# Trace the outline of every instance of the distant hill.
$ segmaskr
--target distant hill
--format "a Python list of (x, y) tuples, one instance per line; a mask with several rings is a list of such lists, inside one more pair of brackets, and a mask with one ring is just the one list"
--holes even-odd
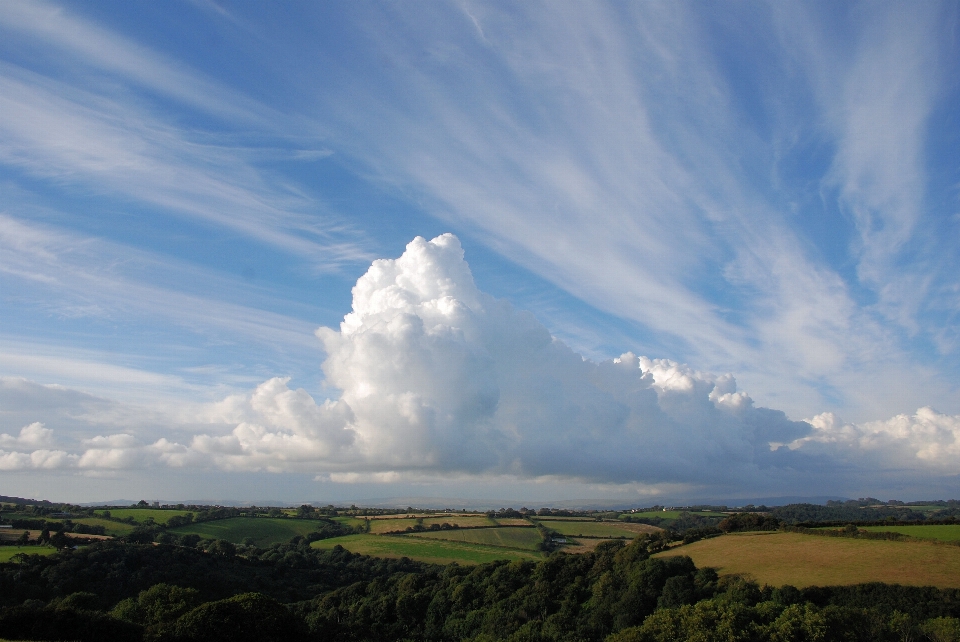
[(49, 501), (7, 496), (0, 495), (0, 502), (5, 503), (9, 503), (21, 505), (54, 505)]

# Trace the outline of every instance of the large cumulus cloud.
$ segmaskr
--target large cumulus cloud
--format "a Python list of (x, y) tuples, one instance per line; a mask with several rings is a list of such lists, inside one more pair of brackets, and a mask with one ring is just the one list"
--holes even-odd
[(268, 380), (252, 391), (192, 410), (190, 434), (135, 435), (136, 430), (87, 438), (73, 451), (56, 444), (50, 429), (35, 423), (24, 427), (18, 436), (0, 435), (0, 468), (72, 467), (84, 471), (149, 465), (311, 473), (333, 479), (353, 481), (474, 475), (572, 479), (603, 483), (670, 484), (735, 492), (795, 492), (812, 489), (807, 481), (814, 472), (822, 484), (849, 485), (865, 467), (943, 477), (957, 474), (960, 455), (960, 417), (944, 416), (925, 408), (912, 415), (860, 425), (847, 424), (827, 413), (806, 421), (792, 421), (779, 411), (758, 407), (730, 375), (714, 376), (665, 359), (652, 359), (627, 352), (615, 359), (598, 363), (583, 358), (549, 333), (533, 316), (478, 290), (456, 237), (447, 233), (430, 241), (415, 238), (397, 260), (376, 260), (353, 288), (353, 308), (337, 329), (321, 328), (316, 332), (326, 354), (322, 366), (330, 398), (320, 402), (282, 377)]

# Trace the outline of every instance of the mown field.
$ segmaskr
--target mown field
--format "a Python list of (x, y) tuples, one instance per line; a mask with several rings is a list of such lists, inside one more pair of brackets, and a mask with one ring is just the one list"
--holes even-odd
[(46, 556), (55, 553), (57, 549), (47, 546), (2, 546), (0, 549), (0, 563), (10, 562), (14, 556), (21, 553), (28, 555), (41, 555)]
[(794, 533), (732, 533), (661, 552), (658, 556), (689, 555), (698, 567), (707, 566), (716, 568), (720, 574), (740, 574), (763, 584), (778, 586), (788, 584), (798, 587), (817, 585), (847, 585), (869, 582), (879, 582), (921, 586), (931, 585), (943, 588), (960, 588), (960, 547), (929, 542), (905, 542), (827, 537)]
[(195, 534), (206, 539), (221, 539), (236, 544), (244, 543), (247, 538), (251, 538), (256, 546), (265, 547), (279, 543), (285, 543), (295, 536), (299, 535), (304, 536), (316, 530), (319, 522), (308, 520), (298, 520), (286, 518), (238, 517), (198, 523), (172, 529), (168, 532), (180, 534)]
[(893, 526), (873, 526), (859, 527), (860, 529), (875, 532), (893, 532), (918, 538), (936, 540), (949, 542), (960, 541), (960, 524), (953, 525), (915, 525)]
[(566, 536), (577, 537), (608, 538), (632, 538), (643, 532), (652, 532), (660, 529), (641, 524), (620, 523), (614, 522), (579, 521), (543, 521), (543, 525)]
[(535, 527), (504, 527), (502, 528), (487, 528), (465, 529), (429, 532), (419, 533), (403, 536), (413, 538), (423, 538), (510, 548), (534, 551), (543, 540)]
[(445, 540), (406, 536), (383, 536), (362, 534), (334, 538), (312, 542), (311, 547), (327, 550), (339, 545), (352, 552), (379, 557), (396, 558), (405, 557), (429, 563), (446, 564), (454, 562), (461, 564), (477, 564), (500, 560), (530, 559), (535, 560), (543, 558), (542, 554), (532, 551), (528, 551)]
[[(120, 508), (116, 509), (108, 509), (95, 511), (100, 515), (109, 512), (111, 517), (115, 518), (124, 519), (131, 517), (138, 522), (143, 522), (150, 518), (155, 522), (159, 524), (164, 524), (172, 517), (185, 515), (194, 511), (171, 509), (127, 508)], [(79, 522), (79, 518), (72, 521)]]

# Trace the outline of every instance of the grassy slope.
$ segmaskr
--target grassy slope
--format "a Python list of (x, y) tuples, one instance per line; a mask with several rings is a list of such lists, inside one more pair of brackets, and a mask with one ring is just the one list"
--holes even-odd
[(657, 555), (689, 555), (697, 565), (715, 567), (722, 574), (744, 574), (761, 583), (776, 586), (790, 584), (799, 587), (814, 585), (847, 585), (874, 581), (910, 585), (931, 585), (941, 587), (960, 587), (960, 547), (924, 542), (904, 542), (835, 538), (789, 533), (744, 533), (726, 535), (679, 547)]
[(894, 532), (914, 537), (928, 539), (934, 539), (944, 541), (960, 541), (960, 524), (955, 525), (917, 525), (895, 526), (874, 526), (860, 527), (861, 529), (876, 532)]
[(13, 556), (19, 553), (30, 555), (39, 555), (46, 556), (55, 553), (56, 549), (46, 546), (25, 546), (21, 547), (15, 546), (4, 546), (0, 548), (0, 563), (10, 562)]
[(394, 558), (405, 557), (430, 563), (447, 564), (454, 562), (461, 564), (478, 564), (497, 560), (532, 559), (541, 559), (541, 555), (535, 552), (456, 542), (415, 537), (401, 536), (353, 535), (314, 542), (311, 546), (321, 549), (329, 549), (339, 545), (352, 552), (381, 557)]
[(419, 533), (405, 537), (424, 538), (474, 544), (530, 550), (536, 550), (542, 539), (536, 528), (508, 527), (506, 528), (467, 529)]
[[(131, 517), (138, 522), (142, 522), (151, 517), (157, 524), (165, 524), (172, 517), (180, 515), (185, 515), (192, 511), (184, 510), (171, 509), (127, 508), (122, 508), (118, 509), (108, 509), (112, 517), (122, 519)], [(101, 514), (105, 511), (95, 511)]]
[(253, 518), (240, 517), (199, 523), (173, 529), (169, 532), (180, 534), (195, 534), (206, 539), (222, 539), (239, 545), (247, 537), (252, 538), (257, 546), (264, 547), (277, 543), (285, 543), (297, 535), (305, 535), (316, 530), (318, 522), (309, 520), (299, 520), (284, 518)]

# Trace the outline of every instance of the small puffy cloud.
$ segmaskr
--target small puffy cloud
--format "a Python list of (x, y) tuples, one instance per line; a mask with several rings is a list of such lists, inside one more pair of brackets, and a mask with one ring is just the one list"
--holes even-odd
[(960, 417), (941, 414), (929, 407), (919, 408), (914, 415), (901, 414), (886, 420), (854, 424), (844, 422), (832, 413), (823, 413), (808, 420), (813, 429), (809, 435), (791, 442), (789, 448), (806, 452), (825, 454), (838, 459), (863, 461), (868, 459), (878, 465), (888, 468), (923, 468), (940, 471), (947, 474), (960, 474)]
[(19, 436), (15, 437), (5, 433), (0, 434), (0, 447), (31, 448), (37, 448), (48, 447), (53, 444), (53, 433), (52, 429), (47, 428), (40, 422), (34, 422), (20, 429)]
[(47, 470), (66, 468), (72, 466), (76, 461), (77, 457), (62, 450), (55, 449), (55, 441), (52, 429), (46, 428), (41, 422), (34, 422), (20, 429), (18, 437), (6, 433), (0, 434), (0, 471)]

